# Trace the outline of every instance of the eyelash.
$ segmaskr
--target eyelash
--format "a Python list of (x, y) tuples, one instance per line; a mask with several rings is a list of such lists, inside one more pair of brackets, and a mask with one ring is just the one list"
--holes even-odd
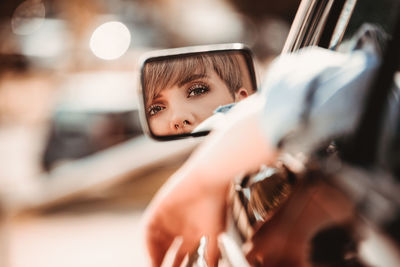
[(188, 88), (188, 93), (187, 98), (188, 98), (199, 96), (208, 93), (210, 89), (208, 85), (200, 83), (196, 83)]
[[(188, 88), (188, 93), (187, 98), (195, 97), (198, 96), (208, 93), (210, 89), (208, 85), (200, 83), (196, 83)], [(153, 116), (166, 108), (158, 104), (154, 104), (149, 107), (147, 113), (148, 111), (149, 116)]]
[(166, 108), (162, 106), (157, 104), (153, 104), (155, 105), (151, 105), (148, 109), (148, 112), (149, 116), (153, 116), (157, 114), (159, 112), (165, 109)]

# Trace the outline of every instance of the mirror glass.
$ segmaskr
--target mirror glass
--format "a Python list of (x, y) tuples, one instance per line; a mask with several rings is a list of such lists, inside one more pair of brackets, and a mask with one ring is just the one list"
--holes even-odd
[(179, 138), (187, 136), (198, 136), (207, 134), (215, 123), (238, 102), (244, 99), (256, 91), (256, 83), (252, 58), (248, 49), (239, 49), (237, 50), (225, 50), (203, 51), (192, 53), (176, 53), (172, 55), (167, 55), (147, 58), (143, 64), (141, 73), (143, 108), (146, 126), (149, 133), (152, 137), (162, 140)]

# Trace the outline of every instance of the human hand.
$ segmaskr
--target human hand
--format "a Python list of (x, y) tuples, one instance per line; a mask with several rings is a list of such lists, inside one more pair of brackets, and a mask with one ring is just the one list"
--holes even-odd
[(188, 254), (192, 254), (197, 247), (202, 236), (207, 236), (207, 251), (206, 256), (209, 266), (216, 265), (219, 254), (217, 246), (217, 235), (224, 230), (225, 224), (226, 192), (227, 188), (213, 184), (201, 185), (201, 179), (192, 179), (191, 182), (187, 182), (178, 174), (173, 177), (164, 186), (152, 202), (146, 212), (146, 242), (153, 266), (161, 266), (165, 255), (173, 242), (178, 237), (182, 238), (181, 244), (177, 250), (173, 266), (179, 266), (183, 259)]
[(259, 124), (260, 105), (244, 100), (235, 107), (237, 112), (233, 110), (229, 113), (230, 118), (227, 124), (213, 132), (191, 156), (187, 162), (173, 175), (157, 194), (148, 208), (144, 217), (146, 228), (146, 243), (154, 266), (159, 266), (162, 262), (166, 252), (175, 238), (181, 236), (183, 240), (178, 252), (174, 266), (178, 266), (187, 253), (192, 253), (203, 235), (208, 239), (206, 256), (209, 266), (215, 266), (218, 258), (217, 235), (225, 229), (226, 201), (228, 189), (234, 177), (243, 172), (249, 172), (257, 170), (261, 164), (270, 164), (276, 160), (276, 150), (270, 145)]

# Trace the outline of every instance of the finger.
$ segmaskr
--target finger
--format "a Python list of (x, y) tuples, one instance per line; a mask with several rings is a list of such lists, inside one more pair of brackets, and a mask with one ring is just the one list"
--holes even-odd
[(208, 238), (207, 252), (206, 256), (207, 260), (209, 266), (216, 266), (218, 262), (219, 256), (220, 258), (220, 253), (218, 247), (218, 242), (216, 236), (212, 236)]
[[(189, 263), (191, 263), (191, 260), (195, 253), (197, 253), (196, 248), (196, 244), (190, 244), (184, 241), (179, 250), (176, 254), (174, 264), (170, 266), (176, 267), (183, 266), (193, 266)], [(186, 263), (186, 264), (183, 263), (187, 262)]]
[(173, 266), (174, 263), (178, 252), (183, 242), (183, 238), (180, 236), (178, 237), (176, 237), (167, 251), (162, 262), (161, 267), (169, 267)]
[(189, 254), (187, 253), (183, 259), (180, 265), (180, 267), (187, 267), (189, 259)]
[(147, 248), (152, 261), (153, 266), (161, 266), (164, 256), (167, 252), (168, 248), (170, 247), (172, 243), (174, 238), (166, 233), (166, 231), (163, 231), (160, 224), (149, 224), (146, 231), (146, 238)]

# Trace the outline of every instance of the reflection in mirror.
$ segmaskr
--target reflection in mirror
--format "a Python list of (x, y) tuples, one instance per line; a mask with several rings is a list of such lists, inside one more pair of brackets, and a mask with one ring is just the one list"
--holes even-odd
[(219, 115), (226, 112), (236, 103), (254, 93), (256, 89), (253, 65), (247, 50), (231, 51), (221, 51), (203, 52), (151, 58), (144, 63), (142, 70), (142, 81), (144, 96), (144, 109), (149, 130), (153, 137), (182, 136), (194, 135), (209, 131)]

